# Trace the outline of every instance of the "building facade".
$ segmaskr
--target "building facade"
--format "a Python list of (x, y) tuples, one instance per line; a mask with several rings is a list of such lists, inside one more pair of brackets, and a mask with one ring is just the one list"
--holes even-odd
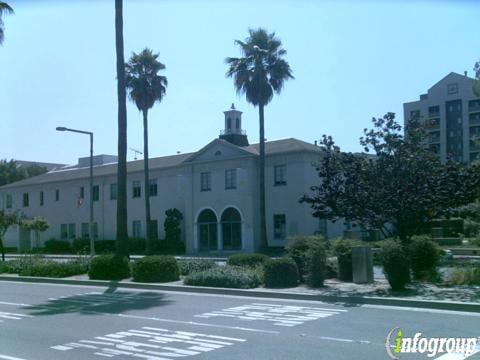
[(426, 94), (422, 94), (418, 101), (403, 103), (405, 125), (410, 119), (417, 118), (427, 122), (428, 128), (427, 146), (438, 155), (443, 163), (449, 157), (458, 162), (468, 163), (480, 158), (480, 109), (480, 99), (474, 95), (472, 88), (474, 80), (470, 77), (452, 72), (430, 88)]
[[(258, 174), (259, 144), (250, 145), (241, 124), (241, 113), (233, 107), (225, 112), (225, 128), (218, 137), (197, 152), (154, 158), (150, 159), (150, 189), (143, 188), (143, 160), (129, 162), (127, 166), (128, 224), (130, 237), (146, 237), (144, 202), (145, 190), (150, 192), (152, 221), (159, 242), (164, 238), (163, 224), (166, 210), (176, 208), (183, 214), (182, 233), (188, 254), (249, 251), (255, 251), (260, 245), (259, 223)], [(312, 164), (318, 161), (321, 155), (321, 147), (299, 140), (291, 138), (266, 142), (266, 205), (267, 233), (269, 246), (285, 246), (287, 236), (322, 233), (332, 238), (343, 235), (343, 224), (329, 222), (312, 217), (309, 205), (298, 203), (301, 196), (310, 192), (310, 187), (318, 181), (318, 176)], [(48, 222), (51, 228), (41, 235), (41, 243), (51, 238), (67, 240), (89, 237), (89, 168), (81, 158), (77, 166), (66, 167), (35, 177), (0, 187), (0, 208), (10, 211), (20, 211), (28, 217), (43, 216)], [(94, 217), (93, 236), (98, 239), (116, 239), (116, 159), (110, 156), (100, 155), (95, 157), (93, 197), (94, 201)], [(23, 249), (32, 247), (32, 233), (18, 226), (7, 231), (5, 245)]]

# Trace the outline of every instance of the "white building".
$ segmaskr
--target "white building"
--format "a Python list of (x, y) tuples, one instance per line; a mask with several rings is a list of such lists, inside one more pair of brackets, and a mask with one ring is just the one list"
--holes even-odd
[[(259, 155), (258, 144), (249, 145), (246, 135), (241, 126), (241, 113), (232, 106), (231, 110), (225, 111), (225, 127), (220, 136), (196, 152), (155, 158), (150, 159), (150, 193), (152, 219), (155, 223), (158, 239), (164, 239), (163, 225), (167, 208), (177, 208), (183, 213), (182, 235), (186, 244), (187, 253), (241, 251), (253, 252), (259, 245), (258, 159)], [(318, 146), (291, 138), (266, 142), (266, 213), (268, 242), (270, 246), (284, 246), (288, 235), (323, 233), (330, 237), (342, 236), (344, 224), (325, 222), (313, 217), (309, 205), (299, 203), (300, 196), (310, 192), (310, 187), (318, 181), (318, 176), (312, 164), (320, 159), (321, 151)], [(41, 235), (41, 243), (51, 238), (70, 240), (89, 236), (89, 189), (89, 171), (87, 158), (81, 158), (77, 166), (60, 169), (35, 177), (0, 187), (0, 209), (11, 211), (19, 210), (28, 217), (43, 216), (48, 222), (51, 228)], [(94, 176), (94, 236), (99, 239), (116, 239), (116, 157), (99, 155), (95, 157)], [(129, 162), (127, 166), (128, 221), (129, 235), (133, 237), (145, 237), (145, 228), (143, 174), (143, 160)], [(33, 245), (32, 234), (17, 226), (9, 230), (6, 236), (6, 246), (28, 248)]]
[(480, 148), (479, 142), (480, 134), (480, 99), (474, 95), (472, 88), (474, 80), (466, 75), (462, 75), (452, 72), (446, 76), (430, 88), (427, 94), (422, 94), (418, 101), (404, 103), (404, 118), (405, 124), (412, 118), (418, 118), (428, 121), (428, 147), (438, 155), (443, 163), (449, 156), (456, 161), (468, 163), (479, 158)]

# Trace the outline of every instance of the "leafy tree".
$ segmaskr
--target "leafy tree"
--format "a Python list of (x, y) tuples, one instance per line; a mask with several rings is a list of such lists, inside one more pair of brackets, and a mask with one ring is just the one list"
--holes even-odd
[(475, 76), (475, 80), (473, 84), (473, 91), (476, 96), (480, 97), (480, 61), (478, 61), (477, 63), (476, 61), (474, 68)]
[[(427, 223), (434, 218), (451, 215), (454, 208), (471, 202), (478, 198), (480, 182), (480, 169), (478, 165), (467, 166), (451, 161), (442, 164), (436, 155), (425, 147), (425, 130), (419, 121), (412, 121), (405, 130), (407, 137), (401, 133), (402, 128), (395, 120), (394, 113), (388, 113), (383, 118), (373, 119), (373, 129), (365, 130), (360, 142), (367, 154), (342, 153), (331, 137), (324, 136), (321, 143), (324, 150), (322, 158), (316, 166), (320, 180), (318, 184), (311, 187), (313, 194), (304, 196), (301, 201), (310, 204), (314, 216), (335, 221), (342, 219), (369, 228), (379, 229), (387, 236), (393, 236), (392, 227), (405, 245), (413, 235), (421, 233)], [(368, 152), (373, 152), (376, 156), (370, 156)]]
[(13, 14), (14, 12), (11, 6), (9, 6), (6, 2), (0, 1), (0, 44), (2, 44), (4, 39), (4, 24), (2, 18), (4, 14)]
[(181, 242), (181, 221), (183, 220), (183, 216), (181, 212), (176, 208), (172, 208), (165, 212), (166, 217), (164, 222), (164, 226), (165, 234), (166, 241), (173, 242)]
[(35, 218), (28, 220), (22, 220), (21, 225), (24, 228), (35, 232), (35, 247), (37, 248), (39, 247), (40, 233), (45, 231), (49, 229), (49, 225), (47, 221), (42, 217), (35, 217)]
[(264, 124), (264, 107), (272, 100), (274, 93), (280, 94), (286, 80), (294, 78), (290, 66), (283, 58), (286, 53), (279, 38), (273, 33), (269, 33), (264, 29), (260, 28), (256, 30), (250, 29), (249, 34), (245, 41), (235, 40), (236, 44), (240, 46), (243, 57), (237, 58), (227, 58), (226, 62), (229, 66), (226, 76), (234, 78), (234, 83), (237, 93), (245, 94), (248, 102), (259, 108), (259, 131), (260, 145), (259, 164), (260, 226), (260, 243), (263, 250), (268, 247), (266, 231), (265, 194), (265, 147)]
[(153, 233), (151, 225), (150, 202), (150, 195), (149, 166), (148, 161), (149, 157), (148, 142), (148, 112), (158, 100), (160, 103), (166, 93), (167, 79), (165, 76), (158, 75), (158, 72), (165, 69), (165, 65), (158, 61), (158, 54), (153, 54), (152, 50), (146, 48), (138, 54), (134, 53), (126, 65), (126, 85), (129, 92), (130, 99), (134, 102), (143, 115), (144, 145), (144, 155), (145, 209), (147, 229), (146, 250), (146, 254), (151, 254), (153, 246)]
[(9, 161), (5, 160), (0, 160), (0, 186), (1, 186), (18, 181), (23, 180), (27, 178), (40, 175), (48, 171), (47, 169), (38, 165), (32, 165), (19, 167), (17, 163), (12, 159)]
[(2, 256), (2, 261), (5, 261), (5, 251), (3, 243), (3, 239), (5, 234), (9, 228), (13, 225), (18, 224), (20, 224), (21, 220), (21, 216), (16, 212), (11, 213), (3, 210), (0, 210), (0, 249)]
[(117, 182), (117, 232), (116, 253), (120, 256), (129, 256), (128, 243), (127, 212), (127, 125), (126, 99), (125, 76), (124, 49), (123, 32), (123, 0), (115, 0), (115, 23), (116, 55), (117, 87), (118, 109), (118, 159)]

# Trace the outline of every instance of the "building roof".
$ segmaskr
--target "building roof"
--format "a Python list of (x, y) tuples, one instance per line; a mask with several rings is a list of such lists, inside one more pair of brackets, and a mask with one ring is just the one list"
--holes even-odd
[(20, 167), (37, 166), (43, 167), (47, 169), (47, 171), (58, 169), (65, 166), (65, 164), (51, 163), (33, 161), (15, 160), (16, 165), (20, 168)]
[[(0, 190), (22, 186), (34, 185), (55, 182), (68, 181), (86, 178), (89, 178), (89, 167), (77, 168), (79, 167), (69, 167), (62, 169), (53, 171), (34, 177), (5, 185), (0, 188)], [(272, 155), (284, 153), (301, 152), (321, 152), (321, 148), (315, 145), (293, 138), (270, 141), (265, 142), (265, 151), (266, 155)], [(182, 165), (197, 152), (151, 158), (149, 162), (150, 171)], [(94, 176), (97, 177), (115, 175), (117, 171), (117, 163), (94, 166)], [(136, 160), (127, 163), (127, 172), (131, 173), (143, 171), (143, 160)], [(254, 156), (258, 156), (259, 152), (259, 144), (253, 144), (246, 147), (238, 147), (244, 151), (250, 153)], [(237, 147), (236, 145), (231, 146)]]

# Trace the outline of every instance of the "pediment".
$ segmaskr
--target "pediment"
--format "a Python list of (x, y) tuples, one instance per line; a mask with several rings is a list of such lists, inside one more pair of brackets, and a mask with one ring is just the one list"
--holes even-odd
[(203, 148), (198, 151), (185, 160), (184, 162), (199, 162), (221, 160), (243, 157), (248, 156), (257, 156), (254, 153), (246, 149), (232, 144), (224, 140), (220, 139), (215, 139)]

